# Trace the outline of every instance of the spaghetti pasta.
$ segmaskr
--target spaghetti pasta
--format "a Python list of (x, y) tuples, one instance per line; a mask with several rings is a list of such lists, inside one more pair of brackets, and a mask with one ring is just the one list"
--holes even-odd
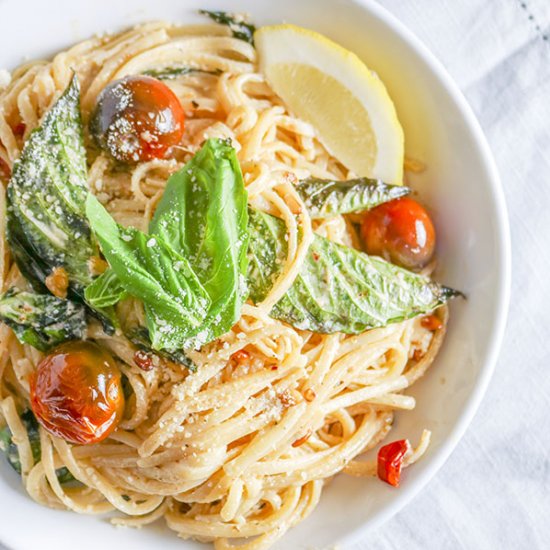
[[(443, 326), (432, 333), (417, 318), (353, 336), (341, 334), (324, 335), (298, 330), (268, 316), (269, 311), (293, 284), (315, 232), (342, 244), (354, 245), (358, 237), (344, 216), (312, 221), (294, 185), (295, 179), (309, 177), (344, 179), (353, 175), (319, 143), (312, 126), (290, 114), (257, 71), (256, 53), (252, 45), (232, 37), (228, 29), (217, 25), (176, 26), (152, 22), (117, 35), (95, 37), (57, 55), (52, 61), (37, 62), (15, 69), (11, 82), (0, 94), (0, 159), (10, 170), (20, 153), (25, 139), (68, 84), (74, 70), (82, 86), (82, 116), (86, 123), (99, 93), (112, 79), (178, 65), (199, 69), (165, 81), (180, 100), (187, 117), (185, 137), (170, 160), (158, 159), (137, 164), (132, 170), (120, 170), (106, 155), (88, 147), (89, 187), (120, 224), (146, 230), (169, 175), (181, 168), (207, 137), (229, 138), (237, 151), (252, 206), (283, 218), (288, 232), (288, 253), (282, 272), (267, 297), (259, 305), (245, 304), (240, 319), (229, 333), (189, 355), (197, 367), (195, 373), (164, 359), (158, 367), (145, 372), (134, 364), (135, 346), (123, 334), (107, 335), (96, 321), (88, 327), (88, 337), (112, 351), (129, 387), (126, 411), (118, 429), (107, 440), (87, 446), (71, 445), (40, 428), (41, 456), (33, 458), (28, 433), (17, 412), (29, 407), (29, 376), (42, 355), (28, 345), (20, 344), (7, 326), (0, 326), (0, 417), (9, 427), (20, 456), (23, 484), (31, 497), (44, 505), (89, 514), (119, 511), (112, 523), (137, 527), (162, 519), (181, 537), (213, 542), (218, 550), (228, 549), (240, 541), (243, 549), (267, 548), (315, 508), (325, 482), (340, 471), (359, 476), (374, 475), (375, 465), (356, 458), (379, 443), (390, 430), (394, 411), (413, 409), (414, 399), (401, 393), (426, 372), (441, 344), (447, 319), (446, 308), (438, 310)], [(0, 263), (2, 291), (14, 285), (24, 289), (27, 284), (10, 257), (1, 218)], [(140, 319), (143, 313), (131, 299), (119, 306), (122, 317)], [(78, 483), (60, 484), (55, 471), (65, 466)], [(427, 431), (408, 462), (413, 462), (424, 452), (430, 438)]]

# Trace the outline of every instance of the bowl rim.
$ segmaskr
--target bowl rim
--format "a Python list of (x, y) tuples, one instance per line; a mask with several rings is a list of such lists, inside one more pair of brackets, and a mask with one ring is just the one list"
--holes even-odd
[[(407, 486), (391, 503), (372, 513), (367, 520), (353, 528), (342, 538), (338, 541), (338, 545), (347, 546), (357, 543), (369, 532), (375, 530), (408, 505), (438, 472), (449, 457), (455, 448), (473, 419), (485, 394), (494, 371), (504, 336), (510, 299), (511, 285), (511, 243), (509, 222), (503, 188), (492, 153), (481, 127), (465, 97), (443, 65), (421, 40), (403, 23), (386, 8), (371, 0), (345, 0), (350, 4), (358, 7), (372, 17), (389, 32), (400, 38), (411, 52), (428, 68), (432, 75), (456, 106), (466, 126), (471, 133), (472, 139), (480, 155), (487, 174), (487, 182), (495, 208), (496, 238), (497, 249), (496, 257), (499, 276), (494, 290), (497, 301), (491, 332), (487, 342), (484, 360), (480, 361), (480, 367), (476, 381), (453, 428), (448, 432), (437, 449), (429, 457), (429, 466), (408, 482)], [(4, 534), (0, 533), (0, 544), (4, 544), (7, 548), (12, 548), (15, 541), (6, 539)], [(0, 0), (0, 7), (5, 3)]]
[(471, 132), (474, 143), (479, 151), (488, 176), (487, 180), (494, 203), (497, 241), (497, 265), (499, 276), (495, 290), (498, 305), (494, 315), (495, 319), (477, 380), (454, 426), (448, 433), (438, 448), (430, 457), (430, 466), (408, 483), (406, 490), (390, 504), (373, 513), (366, 522), (354, 529), (337, 543), (344, 546), (355, 544), (369, 531), (375, 530), (408, 505), (440, 470), (463, 436), (474, 417), (486, 392), (498, 359), (505, 332), (510, 301), (511, 285), (511, 241), (509, 220), (503, 187), (493, 155), (479, 122), (464, 95), (443, 65), (421, 40), (403, 23), (386, 8), (375, 2), (368, 0), (348, 0), (352, 3), (369, 13), (380, 23), (403, 40), (408, 48), (426, 65), (434, 77), (453, 101), (466, 125)]

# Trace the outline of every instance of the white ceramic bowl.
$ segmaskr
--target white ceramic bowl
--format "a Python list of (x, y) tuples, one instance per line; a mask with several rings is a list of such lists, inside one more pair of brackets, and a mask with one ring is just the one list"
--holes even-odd
[[(398, 414), (391, 438), (410, 437), (415, 442), (425, 426), (433, 432), (432, 445), (424, 458), (405, 473), (401, 488), (396, 490), (374, 479), (358, 480), (340, 476), (326, 488), (318, 508), (307, 520), (287, 534), (276, 548), (322, 548), (354, 540), (398, 511), (429, 481), (452, 451), (473, 416), (489, 382), (503, 334), (509, 295), (510, 267), (509, 235), (504, 199), (491, 154), (472, 112), (444, 69), (407, 29), (374, 2), (345, 0), (234, 0), (213, 2), (209, 0), (79, 0), (0, 0), (1, 39), (0, 68), (13, 68), (27, 58), (45, 57), (96, 32), (116, 30), (145, 20), (158, 19), (186, 22), (199, 19), (197, 8), (220, 9), (249, 12), (258, 25), (287, 21), (317, 30), (357, 53), (384, 81), (395, 103), (405, 131), (407, 154), (425, 161), (429, 169), (411, 182), (434, 213), (439, 240), (440, 280), (467, 293), (468, 300), (454, 302), (447, 340), (432, 370), (409, 392), (418, 399), (415, 411)], [(17, 474), (0, 458), (0, 540), (10, 548), (53, 550), (127, 547), (138, 550), (154, 547), (197, 549), (205, 546), (181, 541), (160, 526), (140, 530), (116, 529), (101, 519), (45, 509), (31, 501), (22, 491)]]

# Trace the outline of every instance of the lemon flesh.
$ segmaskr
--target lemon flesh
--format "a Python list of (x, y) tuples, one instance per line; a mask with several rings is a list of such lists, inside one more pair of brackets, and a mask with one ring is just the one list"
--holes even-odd
[(295, 115), (313, 125), (320, 140), (331, 154), (357, 175), (382, 179), (387, 183), (402, 184), (404, 147), (403, 132), (396, 115), (395, 108), (384, 86), (377, 76), (369, 70), (357, 56), (319, 34), (293, 25), (276, 25), (261, 28), (255, 34), (255, 42), (259, 55), (260, 69), (275, 92)]

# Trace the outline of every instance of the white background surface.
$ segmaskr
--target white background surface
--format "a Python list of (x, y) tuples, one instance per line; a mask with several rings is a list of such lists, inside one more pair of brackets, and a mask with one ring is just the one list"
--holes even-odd
[(546, 310), (550, 305), (546, 272), (550, 266), (550, 245), (545, 241), (550, 231), (550, 1), (543, 0), (383, 0), (382, 4), (418, 35), (444, 64), (466, 95), (486, 133), (500, 169), (510, 212), (513, 246), (513, 291), (507, 337), (490, 389), (470, 429), (443, 469), (420, 496), (390, 521), (355, 546), (352, 550), (379, 549), (541, 549), (550, 547), (550, 434), (547, 417), (550, 407), (550, 377), (545, 371), (550, 352)]
[(550, 0), (384, 0), (380, 2), (413, 31), (443, 63), (465, 94), (481, 124), (495, 156), (506, 195), (512, 232), (513, 270), (512, 296), (506, 337), (498, 364), (487, 394), (467, 433), (443, 468), (420, 495), (395, 517), (354, 546), (352, 550), (419, 549), (455, 550), (516, 549), (540, 550), (550, 548), (550, 331), (548, 311), (550, 304), (550, 93)]

